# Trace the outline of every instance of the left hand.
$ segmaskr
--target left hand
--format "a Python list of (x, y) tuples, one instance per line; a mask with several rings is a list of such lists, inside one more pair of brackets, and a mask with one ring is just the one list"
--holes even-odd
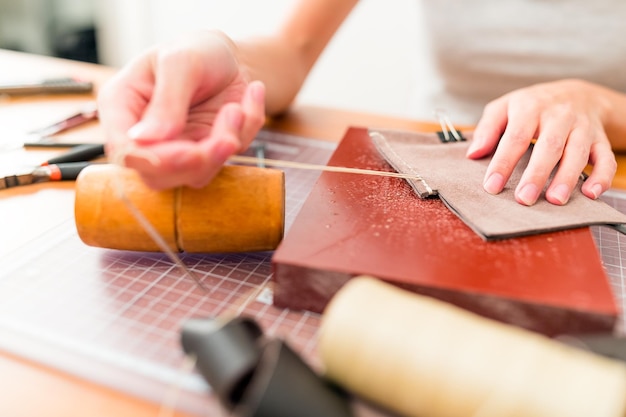
[(515, 198), (521, 204), (532, 206), (540, 196), (554, 168), (558, 165), (557, 170), (545, 193), (545, 197), (551, 204), (562, 205), (567, 203), (581, 173), (588, 163), (593, 165), (592, 172), (582, 187), (583, 194), (594, 200), (610, 187), (617, 168), (615, 157), (604, 129), (603, 122), (609, 106), (603, 95), (604, 89), (596, 85), (580, 80), (563, 80), (554, 82), (539, 84), (511, 92), (489, 103), (485, 108), (481, 119), (474, 132), (473, 140), (467, 152), (468, 158), (477, 159), (495, 152), (486, 172), (483, 186), (486, 191), (492, 194), (501, 192), (522, 155), (526, 152), (532, 140), (536, 139), (530, 160), (515, 191)]

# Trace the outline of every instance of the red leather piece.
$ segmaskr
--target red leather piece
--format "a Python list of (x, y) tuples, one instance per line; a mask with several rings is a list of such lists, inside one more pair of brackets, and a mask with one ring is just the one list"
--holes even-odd
[[(433, 296), (486, 316), (549, 335), (575, 333), (611, 331), (617, 321), (618, 309), (589, 227), (492, 242), (485, 242), (436, 199), (420, 200), (404, 180), (393, 178), (325, 172), (321, 176), (281, 244), (273, 256), (274, 302), (277, 306), (321, 312), (334, 293), (353, 276), (367, 274), (418, 293)], [(329, 165), (385, 170), (392, 170), (373, 146), (365, 128), (350, 128), (330, 160)]]

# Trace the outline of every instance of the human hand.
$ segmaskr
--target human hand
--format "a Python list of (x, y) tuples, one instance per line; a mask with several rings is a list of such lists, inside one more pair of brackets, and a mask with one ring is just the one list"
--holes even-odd
[(136, 170), (149, 187), (163, 189), (181, 185), (203, 187), (213, 178), (230, 155), (247, 147), (264, 123), (265, 86), (259, 81), (250, 82), (244, 67), (237, 62), (236, 46), (225, 36), (217, 32), (202, 32), (188, 35), (174, 42), (151, 49), (130, 63), (102, 88), (98, 97), (99, 118), (107, 136), (107, 154), (127, 166)]
[(502, 191), (514, 168), (535, 137), (536, 139), (530, 160), (515, 191), (516, 200), (523, 205), (533, 205), (540, 196), (554, 168), (558, 166), (556, 173), (546, 190), (545, 197), (551, 204), (562, 205), (567, 203), (582, 171), (588, 163), (594, 167), (582, 187), (582, 193), (594, 200), (610, 187), (617, 168), (615, 157), (603, 126), (603, 120), (609, 107), (604, 97), (604, 88), (584, 81), (576, 80), (563, 80), (533, 86), (514, 91), (491, 102), (487, 105), (475, 130), (473, 141), (467, 152), (468, 158), (477, 159), (495, 152), (486, 172), (483, 187), (489, 193), (496, 194)]

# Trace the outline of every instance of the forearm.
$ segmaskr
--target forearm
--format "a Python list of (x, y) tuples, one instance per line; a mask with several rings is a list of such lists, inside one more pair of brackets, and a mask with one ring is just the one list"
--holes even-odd
[(284, 112), (292, 102), (298, 93), (309, 71), (306, 64), (298, 54), (297, 50), (289, 47), (275, 37), (266, 38), (240, 42), (237, 43), (238, 57), (242, 68), (249, 80), (260, 80), (266, 85), (266, 97), (265, 101), (266, 112), (269, 116)]
[(266, 86), (266, 112), (271, 115), (285, 111), (296, 96), (314, 64), (339, 27), (356, 4), (358, 0), (303, 0), (297, 4), (283, 25), (273, 36), (236, 42), (238, 60), (244, 71), (251, 80), (262, 80)]
[(606, 115), (603, 122), (605, 130), (614, 151), (626, 151), (626, 94), (612, 90), (604, 89), (604, 96), (606, 97), (607, 107)]

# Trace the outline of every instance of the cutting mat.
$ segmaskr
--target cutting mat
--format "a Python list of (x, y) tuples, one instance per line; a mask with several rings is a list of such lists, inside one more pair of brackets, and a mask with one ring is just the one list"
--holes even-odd
[[(179, 331), (182, 324), (190, 317), (214, 317), (221, 314), (245, 314), (256, 318), (269, 335), (280, 335), (306, 357), (312, 357), (319, 317), (315, 314), (277, 309), (271, 305), (271, 252), (245, 254), (209, 255), (187, 254), (181, 258), (211, 291), (206, 293), (161, 254), (117, 251), (88, 247), (81, 242), (76, 232), (71, 211), (66, 221), (0, 259), (0, 348), (79, 376), (159, 403), (175, 384), (182, 386), (182, 396), (178, 403), (184, 411), (201, 414), (207, 405), (207, 386), (197, 373), (184, 373), (181, 368), (183, 357), (179, 342)], [(255, 141), (264, 145), (267, 158), (325, 164), (335, 147), (334, 143), (262, 131)], [(286, 170), (286, 228), (290, 225), (320, 173), (314, 171)]]
[[(614, 295), (621, 312), (618, 323), (617, 332), (622, 335), (626, 335), (625, 320), (626, 322), (626, 236), (606, 227), (592, 227), (591, 229), (612, 287)], [(603, 195), (603, 200), (620, 211), (626, 214), (626, 192), (619, 190), (610, 190)]]
[[(245, 314), (255, 317), (269, 334), (283, 337), (305, 357), (311, 358), (315, 351), (319, 316), (311, 313), (282, 310), (271, 306), (271, 253), (228, 255), (184, 255), (183, 260), (212, 291), (207, 294), (186, 277), (163, 255), (113, 251), (84, 246), (76, 234), (71, 212), (66, 221), (0, 259), (0, 348), (79, 376), (159, 403), (174, 384), (181, 387), (182, 393), (178, 406), (185, 411), (202, 414), (208, 403), (207, 386), (197, 374), (181, 372), (182, 356), (179, 344), (179, 328), (187, 318), (214, 316), (225, 313)], [(330, 143), (263, 131), (256, 140), (266, 143), (267, 157), (313, 163), (325, 163), (335, 147)], [(594, 227), (594, 233), (620, 306), (624, 309), (625, 299), (626, 239), (610, 229)], [(310, 171), (286, 170), (287, 209), (286, 219), (288, 228), (319, 174)], [(607, 202), (626, 212), (626, 193), (613, 191), (606, 195)]]

